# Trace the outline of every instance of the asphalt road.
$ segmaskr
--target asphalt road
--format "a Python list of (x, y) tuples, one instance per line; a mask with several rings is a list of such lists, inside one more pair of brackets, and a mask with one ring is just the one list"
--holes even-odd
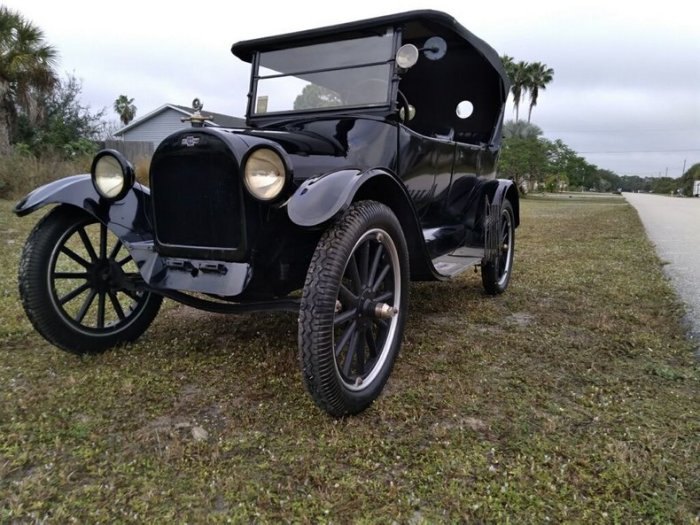
[(649, 237), (656, 247), (657, 253), (662, 260), (668, 262), (665, 269), (680, 297), (688, 307), (687, 319), (693, 339), (700, 342), (700, 198), (679, 198), (668, 196), (646, 194), (624, 193), (625, 198), (636, 208)]

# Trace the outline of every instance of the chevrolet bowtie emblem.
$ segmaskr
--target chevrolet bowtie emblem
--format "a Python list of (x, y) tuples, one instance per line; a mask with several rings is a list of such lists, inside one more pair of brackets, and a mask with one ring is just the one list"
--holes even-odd
[(188, 136), (181, 140), (181, 145), (184, 146), (188, 147), (192, 147), (196, 145), (200, 142), (200, 137)]

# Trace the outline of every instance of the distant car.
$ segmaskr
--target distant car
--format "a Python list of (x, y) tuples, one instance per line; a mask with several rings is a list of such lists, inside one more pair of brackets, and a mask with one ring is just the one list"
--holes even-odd
[(164, 297), (204, 310), (235, 313), (268, 310), (298, 310), (299, 357), (303, 378), (314, 401), (333, 416), (359, 413), (379, 396), (399, 352), (407, 316), (409, 280), (446, 280), (475, 265), (480, 266), (484, 289), (490, 294), (503, 293), (512, 278), (515, 230), (519, 223), (519, 194), (511, 181), (495, 178), (509, 83), (497, 52), (446, 14), (434, 11), (416, 11), (234, 44), (233, 54), (252, 65), (245, 130), (201, 127), (206, 115), (198, 102), (192, 128), (174, 132), (155, 150), (150, 169), (150, 189), (134, 181), (133, 166), (118, 152), (106, 149), (95, 156), (90, 174), (70, 176), (32, 191), (14, 209), (21, 217), (49, 204), (59, 204), (34, 227), (22, 254), (19, 276), (22, 303), (36, 330), (57, 347), (78, 354), (99, 352), (141, 336), (155, 317)]

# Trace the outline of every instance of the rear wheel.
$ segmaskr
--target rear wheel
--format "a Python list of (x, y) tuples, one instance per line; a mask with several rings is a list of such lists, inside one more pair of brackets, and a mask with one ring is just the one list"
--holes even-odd
[(400, 347), (407, 312), (408, 260), (406, 244), (399, 222), (391, 210), (384, 205), (373, 201), (362, 201), (352, 205), (340, 220), (322, 236), (314, 253), (307, 275), (300, 308), (299, 327), (300, 362), (305, 383), (315, 402), (331, 415), (338, 417), (363, 411), (377, 398), (387, 380)]
[(137, 288), (136, 284), (140, 278), (136, 265), (120, 241), (102, 224), (82, 210), (60, 205), (47, 214), (32, 231), (22, 252), (19, 274), (19, 286), (22, 303), (29, 318), (36, 330), (51, 343), (64, 350), (74, 353), (98, 353), (121, 343), (135, 340), (147, 329), (160, 308), (162, 297)]
[(511, 276), (513, 264), (515, 240), (514, 215), (512, 206), (509, 200), (505, 199), (501, 207), (499, 226), (497, 235), (498, 249), (497, 255), (493, 260), (482, 263), (482, 283), (485, 290), (488, 294), (496, 295), (504, 292), (508, 286)]

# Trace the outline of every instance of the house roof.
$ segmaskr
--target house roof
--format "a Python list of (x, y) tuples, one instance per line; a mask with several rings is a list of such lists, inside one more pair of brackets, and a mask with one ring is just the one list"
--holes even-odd
[[(192, 116), (195, 111), (193, 108), (174, 104), (167, 103), (133, 121), (117, 131), (114, 134), (118, 136), (140, 125), (161, 113), (169, 109), (176, 111), (187, 117)], [(245, 127), (245, 119), (205, 110), (202, 110), (202, 113), (207, 116), (211, 116), (213, 120), (205, 122), (205, 126), (216, 127)]]

